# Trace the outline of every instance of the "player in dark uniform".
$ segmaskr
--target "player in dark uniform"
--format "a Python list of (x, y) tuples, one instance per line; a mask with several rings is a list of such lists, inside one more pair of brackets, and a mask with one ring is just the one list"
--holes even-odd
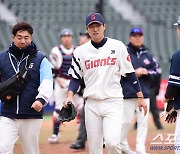
[[(175, 146), (175, 154), (179, 154), (180, 153), (180, 149), (178, 149), (178, 148), (180, 144), (180, 49), (173, 54), (171, 61), (170, 72), (168, 83), (168, 84), (165, 95), (164, 102), (166, 102), (171, 99), (174, 99), (174, 108), (177, 112), (176, 126), (175, 131), (175, 136), (174, 140)], [(177, 22), (177, 23), (173, 24), (177, 26), (177, 33), (179, 41), (180, 39), (180, 15)]]

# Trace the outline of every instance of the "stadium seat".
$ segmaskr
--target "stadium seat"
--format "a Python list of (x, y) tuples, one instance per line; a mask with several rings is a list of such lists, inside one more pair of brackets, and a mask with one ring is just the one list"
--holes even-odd
[[(62, 28), (69, 28), (73, 30), (74, 34), (74, 41), (78, 46), (79, 40), (79, 32), (85, 31), (85, 18), (89, 13), (96, 12), (98, 0), (40, 0), (0, 0), (5, 6), (17, 16), (19, 21), (26, 21), (32, 24), (34, 31), (34, 40), (40, 50), (44, 51), (48, 55), (52, 47), (60, 43), (59, 37), (59, 33)], [(138, 12), (144, 16), (147, 22), (143, 23), (140, 25), (134, 24), (127, 21), (110, 5), (108, 0), (104, 0), (103, 5), (104, 15), (107, 27), (105, 32), (106, 36), (114, 38), (121, 40), (126, 44), (128, 43), (130, 29), (134, 26), (140, 26), (144, 29), (145, 44), (150, 48), (157, 59), (159, 61), (164, 65), (169, 63), (172, 53), (179, 48), (179, 44), (176, 35), (176, 31), (172, 25), (176, 21), (178, 16), (180, 15), (180, 11), (178, 7), (176, 7), (180, 5), (180, 0), (127, 0)], [(4, 22), (0, 21), (0, 35), (1, 45), (0, 46), (1, 50), (8, 47), (11, 42), (11, 26)], [(166, 71), (163, 75), (167, 74), (167, 68)]]

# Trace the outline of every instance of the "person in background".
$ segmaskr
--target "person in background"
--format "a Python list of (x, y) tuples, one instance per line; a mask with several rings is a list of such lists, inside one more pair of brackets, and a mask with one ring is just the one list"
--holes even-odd
[(158, 110), (156, 101), (156, 97), (159, 93), (161, 81), (161, 72), (162, 72), (160, 67), (161, 66), (157, 65), (157, 70), (158, 74), (154, 80), (154, 82), (150, 82), (153, 84), (151, 84), (150, 95), (150, 110), (152, 113), (153, 118), (155, 125), (157, 129), (163, 129), (163, 127), (160, 120), (159, 110)]
[[(81, 108), (80, 117), (80, 123), (78, 135), (76, 139), (70, 146), (71, 149), (83, 149), (85, 148), (85, 144), (87, 139), (87, 135), (85, 125), (85, 116), (84, 105), (82, 109)], [(80, 35), (80, 42), (79, 44), (81, 45), (89, 41), (90, 41), (91, 38), (90, 37), (88, 33), (89, 32), (81, 32)], [(84, 82), (80, 84), (80, 86), (81, 84), (80, 89), (78, 93), (81, 95), (83, 95), (83, 92), (85, 87)], [(85, 104), (85, 99), (84, 102)]]
[(91, 38), (89, 34), (87, 33), (89, 32), (80, 32), (79, 34), (80, 36), (79, 45), (81, 45), (91, 40)]
[[(60, 137), (59, 128), (60, 130), (60, 122), (56, 120), (59, 114), (67, 95), (68, 87), (71, 78), (68, 74), (68, 71), (71, 65), (73, 54), (74, 49), (76, 48), (72, 41), (73, 41), (73, 33), (71, 29), (64, 28), (66, 29), (62, 29), (60, 33), (60, 37), (61, 45), (52, 48), (51, 53), (49, 57), (51, 63), (53, 67), (54, 77), (54, 95), (55, 105), (55, 109), (53, 113), (52, 119), (53, 123), (53, 131), (52, 135), (48, 138), (48, 141), (51, 143), (57, 143)], [(75, 95), (75, 97), (76, 107), (81, 108), (82, 108), (83, 104), (83, 99), (77, 95)]]
[(146, 150), (145, 145), (148, 128), (148, 116), (149, 112), (150, 96), (150, 92), (151, 84), (158, 75), (157, 68), (157, 64), (152, 54), (144, 44), (143, 45), (144, 39), (143, 32), (141, 28), (137, 27), (131, 29), (129, 39), (129, 44), (127, 45), (127, 49), (130, 56), (129, 60), (130, 59), (135, 70), (135, 73), (138, 78), (144, 98), (145, 101), (147, 106), (147, 113), (145, 117), (142, 112), (139, 111), (138, 104), (137, 106), (138, 97), (135, 90), (131, 88), (131, 83), (130, 83), (128, 78), (126, 77), (122, 77), (120, 83), (121, 83), (124, 97), (123, 106), (123, 120), (120, 140), (122, 151), (123, 153), (127, 154), (134, 153), (129, 147), (127, 140), (128, 131), (134, 115), (136, 111), (137, 119), (137, 129), (136, 146), (136, 150), (137, 154), (146, 154)]
[[(150, 110), (152, 113), (153, 118), (154, 122), (155, 125), (157, 129), (163, 129), (163, 127), (160, 120), (159, 109), (157, 107), (156, 98), (159, 93), (161, 81), (161, 73), (162, 71), (158, 63), (157, 64), (157, 70), (158, 74), (154, 80), (155, 81), (151, 81), (150, 97)], [(134, 127), (134, 129), (137, 129), (137, 122), (136, 120)]]

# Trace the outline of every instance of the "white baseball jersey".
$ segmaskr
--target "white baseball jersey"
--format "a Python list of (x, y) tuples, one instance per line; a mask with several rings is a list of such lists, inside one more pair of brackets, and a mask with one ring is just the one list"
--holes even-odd
[(92, 45), (91, 41), (88, 42), (76, 48), (74, 52), (74, 56), (72, 61), (72, 65), (68, 72), (73, 78), (80, 79), (81, 79), (83, 76), (86, 87), (84, 91), (84, 95), (83, 96), (84, 98), (99, 99), (101, 100), (109, 98), (118, 98), (123, 97), (122, 90), (120, 83), (121, 75), (125, 76), (126, 73), (130, 73), (135, 71), (130, 60), (130, 58), (125, 45), (120, 41), (114, 39), (108, 38), (106, 43), (101, 47), (97, 49)]
[[(59, 51), (59, 47), (57, 46), (53, 48), (52, 47), (51, 53), (49, 58), (52, 65), (52, 68), (59, 69), (61, 66), (63, 61), (63, 57), (61, 52)], [(69, 55), (73, 53), (75, 47), (73, 45), (70, 49), (66, 49), (63, 45), (60, 45), (60, 47), (63, 51), (65, 54)]]

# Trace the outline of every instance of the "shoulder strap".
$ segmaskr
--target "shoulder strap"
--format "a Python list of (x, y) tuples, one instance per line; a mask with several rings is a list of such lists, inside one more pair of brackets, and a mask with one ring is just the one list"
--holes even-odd
[(61, 47), (60, 45), (58, 48), (61, 54), (65, 54), (62, 48)]
[(21, 77), (26, 80), (28, 80), (29, 76), (26, 74), (28, 74), (28, 70), (30, 65), (32, 61), (35, 56), (35, 54), (31, 54), (33, 55), (29, 55), (27, 62), (27, 66), (25, 65), (23, 69), (19, 72), (20, 77)]

